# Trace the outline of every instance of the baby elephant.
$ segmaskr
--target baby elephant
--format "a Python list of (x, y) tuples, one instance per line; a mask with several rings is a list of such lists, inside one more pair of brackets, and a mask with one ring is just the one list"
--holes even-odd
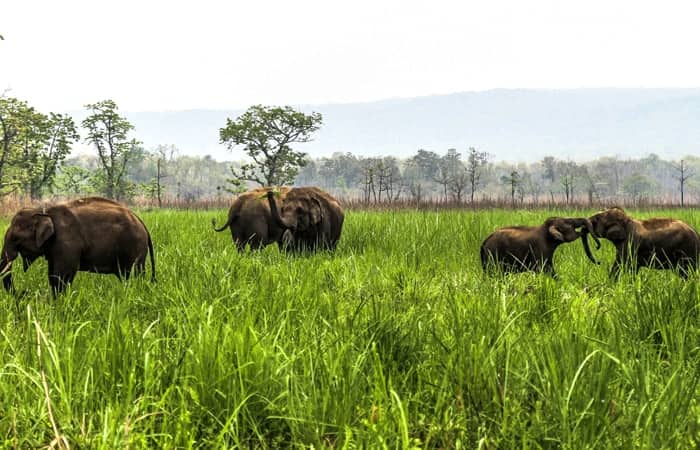
[(3, 283), (6, 290), (12, 290), (12, 264), (19, 254), (22, 259), (25, 272), (39, 256), (48, 260), (48, 279), (54, 295), (64, 290), (67, 284), (71, 282), (78, 271), (114, 274), (128, 278), (132, 272), (144, 273), (147, 254), (150, 252), (152, 278), (155, 282), (155, 268), (153, 248), (150, 235), (143, 222), (131, 211), (121, 204), (100, 197), (91, 197), (43, 208), (25, 208), (15, 214), (6, 232), (0, 262), (0, 276), (4, 276)]
[[(506, 272), (543, 271), (556, 278), (556, 274), (553, 265), (553, 256), (556, 249), (560, 244), (574, 241), (580, 237), (590, 233), (599, 249), (600, 244), (588, 219), (584, 218), (569, 218), (553, 217), (547, 219), (543, 225), (535, 227), (523, 226), (516, 226), (500, 228), (486, 238), (482, 244), (480, 252), (482, 265), (485, 271), (497, 267)], [(584, 246), (589, 259), (594, 260), (588, 246)], [(582, 226), (585, 231), (577, 231)]]

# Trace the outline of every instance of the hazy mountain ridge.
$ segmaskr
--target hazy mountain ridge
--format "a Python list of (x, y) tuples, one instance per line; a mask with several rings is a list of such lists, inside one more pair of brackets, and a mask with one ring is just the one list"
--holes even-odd
[[(350, 104), (302, 105), (301, 110), (322, 112), (325, 121), (314, 141), (298, 147), (316, 157), (328, 156), (334, 152), (350, 152), (361, 155), (393, 155), (406, 158), (420, 148), (443, 152), (448, 148), (466, 149), (473, 146), (493, 154), (497, 160), (532, 161), (547, 155), (583, 160), (605, 155), (638, 156), (653, 152), (670, 159), (700, 152), (700, 89), (583, 89), (561, 90), (500, 90), (494, 90)], [(201, 155), (209, 154), (218, 159), (240, 159), (241, 155), (228, 152), (218, 141), (218, 133), (228, 117), (235, 118), (243, 110), (189, 110), (174, 112), (124, 112), (136, 127), (135, 134), (149, 148), (162, 144), (174, 144), (186, 154)]]

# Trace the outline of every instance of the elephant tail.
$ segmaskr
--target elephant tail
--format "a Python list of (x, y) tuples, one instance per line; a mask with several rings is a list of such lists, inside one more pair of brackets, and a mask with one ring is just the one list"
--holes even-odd
[(237, 219), (237, 215), (233, 215), (224, 223), (222, 227), (218, 228), (216, 228), (216, 219), (212, 218), (212, 225), (214, 229), (214, 231), (219, 232), (223, 231), (230, 226), (232, 226), (236, 219)]
[(155, 257), (154, 252), (153, 245), (150, 233), (147, 230), (147, 238), (148, 248), (150, 256), (152, 274), (151, 275), (151, 279), (152, 283), (157, 281), (156, 276)]

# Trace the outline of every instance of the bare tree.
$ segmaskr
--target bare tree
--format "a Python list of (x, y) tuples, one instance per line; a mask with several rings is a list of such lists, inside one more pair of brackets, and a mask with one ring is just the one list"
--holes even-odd
[(561, 164), (560, 177), (560, 181), (565, 193), (565, 201), (567, 205), (574, 201), (574, 192), (575, 182), (580, 171), (579, 165), (572, 161), (568, 161)]
[(470, 190), (470, 202), (473, 203), (476, 190), (477, 190), (480, 184), (483, 168), (488, 162), (490, 155), (486, 152), (477, 151), (474, 147), (470, 147), (467, 159), (466, 167), (466, 171), (469, 182)]
[(694, 171), (688, 168), (688, 167), (684, 160), (681, 160), (679, 164), (670, 164), (676, 170), (677, 174), (672, 177), (679, 181), (680, 197), (681, 203), (680, 203), (683, 208), (684, 204), (685, 184), (688, 179), (695, 175)]
[(448, 196), (448, 192), (451, 176), (451, 171), (450, 162), (446, 158), (441, 157), (438, 162), (437, 167), (431, 179), (433, 181), (441, 186), (444, 200), (447, 200)]
[(362, 185), (363, 197), (365, 202), (369, 203), (372, 196), (375, 203), (377, 202), (377, 195), (375, 185), (376, 174), (376, 170), (375, 161), (371, 157), (362, 161)]
[(463, 194), (470, 185), (471, 180), (467, 169), (460, 159), (454, 163), (457, 165), (454, 168), (450, 177), (449, 188), (454, 200), (461, 204), (463, 198)]

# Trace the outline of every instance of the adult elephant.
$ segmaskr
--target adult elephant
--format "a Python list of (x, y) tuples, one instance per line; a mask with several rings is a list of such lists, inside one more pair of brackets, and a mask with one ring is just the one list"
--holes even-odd
[[(229, 228), (234, 242), (239, 251), (243, 251), (247, 245), (253, 250), (260, 249), (272, 243), (280, 243), (285, 229), (276, 223), (273, 219), (268, 201), (264, 198), (271, 188), (258, 188), (241, 194), (235, 199), (229, 210), (227, 221), (222, 227), (216, 229), (216, 221), (212, 218), (212, 224), (217, 233)], [(291, 188), (287, 187), (280, 187), (277, 193), (283, 201)]]
[(616, 256), (611, 269), (611, 276), (617, 276), (623, 265), (628, 264), (632, 270), (636, 271), (639, 267), (647, 267), (661, 269), (678, 269), (681, 275), (686, 277), (691, 269), (697, 266), (700, 249), (700, 238), (696, 230), (682, 221), (670, 218), (654, 218), (643, 220), (634, 219), (627, 215), (623, 209), (618, 207), (614, 207), (602, 211), (589, 218), (597, 235), (610, 241), (616, 247)]
[(48, 279), (54, 295), (62, 291), (74, 278), (78, 271), (113, 274), (127, 278), (133, 273), (144, 273), (147, 254), (150, 253), (152, 280), (155, 281), (155, 262), (151, 237), (144, 223), (131, 210), (116, 202), (98, 197), (90, 197), (43, 208), (25, 208), (15, 214), (5, 235), (0, 264), (0, 274), (4, 276), (3, 285), (7, 291), (13, 288), (11, 270), (13, 261), (21, 255), (25, 272), (38, 257), (44, 257), (48, 262)]
[[(273, 219), (278, 226), (285, 230), (282, 236), (282, 244), (284, 248), (294, 251), (325, 249), (334, 250), (341, 236), (344, 219), (344, 211), (338, 201), (328, 193), (316, 187), (300, 187), (291, 189), (283, 196), (277, 197), (274, 191), (268, 191), (267, 196)], [(277, 206), (278, 200), (281, 206)]]
[[(553, 256), (556, 249), (560, 244), (574, 241), (587, 233), (591, 233), (599, 248), (600, 244), (588, 219), (584, 218), (569, 218), (553, 217), (547, 219), (541, 226), (511, 226), (498, 229), (486, 238), (479, 249), (483, 268), (487, 273), (490, 268), (501, 268), (504, 272), (543, 271), (555, 277), (556, 273), (553, 264)], [(589, 258), (595, 262), (586, 241), (584, 247)], [(577, 231), (581, 227), (585, 232)]]

